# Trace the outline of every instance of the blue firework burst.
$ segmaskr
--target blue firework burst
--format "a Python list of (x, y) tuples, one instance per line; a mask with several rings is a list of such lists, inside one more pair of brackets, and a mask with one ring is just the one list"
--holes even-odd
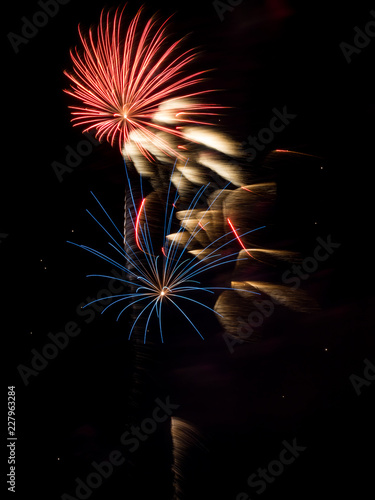
[[(143, 196), (141, 179), (142, 204), (136, 207), (130, 180), (125, 162), (126, 176), (132, 207), (127, 207), (126, 215), (130, 218), (135, 237), (136, 245), (131, 245), (123, 235), (96, 196), (90, 192), (112, 228), (107, 230), (91, 212), (87, 211), (109, 238), (108, 245), (120, 256), (115, 259), (93, 248), (68, 241), (70, 243), (89, 252), (126, 273), (130, 279), (114, 278), (130, 286), (129, 292), (95, 300), (85, 305), (85, 308), (96, 302), (110, 299), (114, 300), (102, 310), (102, 314), (117, 304), (122, 306), (116, 318), (117, 322), (125, 311), (138, 303), (142, 304), (141, 311), (133, 321), (128, 338), (130, 339), (136, 325), (141, 318), (145, 317), (144, 338), (145, 344), (150, 320), (155, 315), (158, 321), (161, 341), (164, 342), (162, 322), (163, 305), (169, 303), (173, 305), (203, 340), (204, 338), (192, 320), (184, 310), (184, 304), (191, 303), (200, 308), (206, 309), (221, 317), (221, 315), (211, 307), (193, 296), (199, 292), (213, 294), (218, 291), (227, 290), (238, 291), (231, 287), (204, 287), (199, 279), (201, 275), (215, 268), (219, 268), (242, 259), (238, 259), (238, 250), (233, 253), (224, 251), (239, 237), (239, 229), (232, 229), (212, 241), (192, 257), (187, 255), (193, 239), (211, 222), (197, 222), (181, 245), (182, 235), (186, 232), (185, 227), (189, 223), (197, 205), (209, 184), (200, 187), (186, 210), (177, 232), (172, 239), (169, 237), (176, 212), (176, 205), (179, 199), (178, 187), (173, 195), (171, 180), (176, 166), (175, 162), (170, 178), (165, 202), (164, 219), (160, 228), (163, 238), (163, 245), (160, 252), (155, 252), (147, 215), (147, 208)], [(213, 199), (201, 216), (201, 221), (217, 199), (230, 184), (229, 182)], [(91, 274), (86, 276), (114, 279), (112, 275)], [(241, 237), (265, 227), (261, 226), (243, 233)], [(260, 295), (256, 292), (241, 289), (240, 291)], [(144, 221), (139, 221), (142, 212)]]

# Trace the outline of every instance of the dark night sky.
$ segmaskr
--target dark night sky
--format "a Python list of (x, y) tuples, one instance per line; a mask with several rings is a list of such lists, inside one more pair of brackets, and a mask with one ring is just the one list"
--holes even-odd
[[(158, 361), (147, 371), (155, 382), (144, 397), (152, 402), (153, 395), (168, 395), (181, 406), (175, 414), (199, 428), (207, 449), (186, 466), (187, 499), (234, 499), (240, 491), (250, 491), (245, 482), (250, 474), (279, 456), (284, 438), (307, 446), (300, 458), (269, 486), (261, 498), (339, 498), (344, 493), (358, 500), (367, 497), (373, 471), (375, 381), (357, 396), (348, 377), (354, 373), (362, 376), (366, 357), (375, 363), (372, 228), (373, 200), (371, 175), (374, 163), (374, 40), (347, 64), (338, 44), (353, 41), (355, 26), (363, 27), (370, 19), (371, 5), (364, 2), (296, 2), (285, 0), (245, 0), (220, 20), (211, 2), (194, 0), (187, 3), (147, 2), (146, 14), (158, 11), (162, 19), (174, 13), (171, 29), (176, 36), (191, 33), (188, 44), (203, 49), (196, 67), (213, 68), (210, 85), (221, 90), (215, 100), (230, 107), (221, 121), (224, 131), (241, 141), (268, 124), (274, 107), (286, 107), (298, 117), (272, 144), (272, 148), (293, 149), (324, 157), (324, 174), (298, 168), (285, 174), (285, 213), (298, 213), (302, 206), (319, 218), (318, 228), (297, 227), (303, 218), (297, 219), (295, 230), (304, 234), (306, 247), (311, 249), (316, 236), (329, 234), (342, 245), (325, 267), (313, 277), (309, 286), (318, 293), (323, 308), (308, 317), (276, 315), (263, 340), (239, 347), (231, 355), (216, 330), (221, 326), (204, 317), (209, 334), (204, 342), (187, 332), (156, 348)], [(63, 493), (74, 494), (74, 478), (86, 478), (93, 460), (101, 461), (117, 448), (128, 413), (133, 363), (123, 324), (116, 323), (112, 315), (97, 317), (89, 325), (76, 313), (77, 307), (104, 284), (85, 279), (85, 274), (99, 270), (97, 261), (67, 244), (66, 240), (93, 243), (97, 230), (84, 211), (92, 205), (90, 189), (108, 206), (121, 228), (125, 185), (121, 156), (107, 144), (98, 145), (74, 172), (68, 173), (60, 184), (50, 163), (64, 160), (66, 146), (75, 146), (82, 138), (80, 131), (71, 127), (63, 70), (69, 66), (69, 50), (77, 41), (77, 24), (93, 25), (106, 4), (97, 0), (72, 0), (15, 55), (7, 38), (9, 32), (20, 33), (23, 16), (30, 17), (39, 9), (37, 2), (15, 2), (5, 8), (3, 36), (6, 61), (4, 102), (3, 163), (1, 170), (1, 235), (2, 329), (7, 370), (5, 385), (17, 385), (17, 489), (19, 498), (59, 499)], [(92, 495), (92, 499), (170, 499), (168, 429), (162, 429)], [(25, 387), (16, 368), (21, 364), (30, 365), (32, 349), (42, 350), (49, 332), (59, 333), (69, 321), (77, 321), (83, 331)], [(131, 0), (128, 12), (135, 13), (140, 4)]]

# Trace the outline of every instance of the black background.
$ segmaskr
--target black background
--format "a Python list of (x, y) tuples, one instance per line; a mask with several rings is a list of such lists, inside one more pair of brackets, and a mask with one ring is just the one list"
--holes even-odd
[[(374, 40), (347, 64), (338, 44), (354, 40), (354, 26), (363, 27), (370, 19), (370, 4), (363, 2), (244, 1), (220, 20), (211, 2), (195, 1), (171, 5), (165, 2), (147, 2), (146, 15), (159, 11), (162, 19), (172, 14), (172, 32), (178, 36), (190, 33), (189, 44), (203, 49), (197, 66), (215, 68), (209, 84), (222, 90), (215, 99), (230, 108), (220, 122), (225, 132), (242, 141), (268, 124), (274, 107), (286, 107), (298, 117), (275, 140), (271, 148), (295, 149), (324, 157), (324, 173), (319, 173), (319, 189), (314, 197), (311, 178), (302, 172), (292, 181), (297, 199), (306, 193), (316, 204), (319, 217), (317, 235), (329, 234), (342, 245), (318, 279), (324, 298), (322, 311), (288, 329), (276, 324), (277, 336), (230, 354), (220, 336), (209, 335), (204, 343), (195, 337), (179, 346), (178, 339), (161, 348), (166, 363), (155, 368), (160, 380), (160, 394), (171, 394), (171, 400), (181, 405), (176, 414), (199, 428), (208, 449), (185, 470), (189, 498), (235, 499), (238, 492), (247, 491), (246, 480), (250, 474), (278, 457), (283, 439), (296, 440), (307, 449), (263, 494), (263, 498), (337, 498), (344, 494), (360, 500), (370, 494), (374, 444), (374, 383), (357, 396), (348, 376), (363, 373), (365, 357), (375, 362), (373, 335), (373, 202), (372, 172), (374, 165)], [(80, 130), (70, 127), (69, 98), (62, 91), (68, 84), (62, 70), (70, 67), (69, 50), (77, 41), (77, 24), (95, 25), (104, 4), (98, 1), (72, 0), (16, 54), (6, 36), (10, 32), (20, 33), (23, 15), (29, 18), (39, 9), (36, 2), (14, 2), (3, 7), (3, 40), (5, 48), (1, 180), (1, 233), (9, 235), (1, 240), (2, 333), (7, 374), (3, 388), (15, 384), (17, 393), (17, 496), (57, 499), (65, 492), (74, 496), (75, 477), (86, 478), (93, 460), (101, 461), (118, 445), (126, 417), (132, 367), (124, 323), (117, 324), (111, 315), (97, 317), (88, 326), (76, 312), (77, 306), (105, 285), (85, 279), (86, 274), (98, 271), (98, 262), (65, 243), (69, 240), (93, 244), (98, 231), (84, 210), (92, 206), (90, 190), (95, 191), (121, 228), (125, 185), (121, 158), (117, 150), (103, 143), (60, 183), (51, 166), (52, 161), (64, 162), (66, 145), (75, 146), (82, 138)], [(117, 499), (170, 498), (169, 443), (152, 439), (132, 462), (121, 467), (91, 497)], [(49, 332), (58, 333), (70, 321), (77, 321), (83, 330), (63, 352), (25, 386), (16, 368), (21, 364), (30, 366), (31, 349), (42, 350)], [(127, 8), (132, 16), (140, 5), (131, 1)]]

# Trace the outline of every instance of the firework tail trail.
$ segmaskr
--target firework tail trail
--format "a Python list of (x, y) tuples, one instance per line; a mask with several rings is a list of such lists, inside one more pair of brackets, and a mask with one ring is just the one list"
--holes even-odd
[[(145, 345), (141, 339), (141, 324), (139, 323), (134, 333), (134, 337), (131, 344), (131, 348), (133, 361), (132, 382), (132, 391), (130, 392), (129, 405), (135, 421), (142, 413), (151, 411), (151, 406), (154, 398), (144, 398), (144, 394), (149, 393), (152, 389), (149, 373), (155, 373), (159, 357), (157, 354), (157, 347), (152, 339)], [(138, 175), (132, 163), (126, 164), (124, 158), (124, 167), (127, 180), (127, 189), (125, 190), (124, 211), (124, 248), (128, 244), (133, 250), (138, 258), (142, 258), (141, 253), (136, 244), (136, 235), (133, 229), (131, 210), (136, 210), (135, 204), (140, 202), (141, 198), (141, 191), (137, 185)], [(130, 308), (130, 319), (133, 323), (140, 313), (141, 304), (137, 303)], [(131, 263), (127, 263), (128, 270), (132, 272), (134, 270)], [(135, 285), (131, 285), (131, 291), (135, 291)]]
[[(205, 458), (208, 451), (204, 443), (203, 437), (197, 428), (190, 422), (184, 419), (172, 415), (171, 420), (172, 459), (173, 489), (173, 500), (180, 500), (187, 499), (186, 488), (192, 480), (193, 484), (197, 485), (199, 480), (206, 474), (204, 464), (202, 459)], [(193, 477), (192, 474), (196, 476), (199, 470), (201, 478)], [(189, 492), (191, 494), (193, 490), (191, 486)]]

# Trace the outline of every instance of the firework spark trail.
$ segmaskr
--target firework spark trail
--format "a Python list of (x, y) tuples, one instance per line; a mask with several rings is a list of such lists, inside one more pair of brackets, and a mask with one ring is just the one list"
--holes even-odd
[[(200, 432), (192, 423), (175, 416), (171, 416), (171, 429), (172, 451), (173, 460), (172, 465), (173, 481), (174, 493), (173, 500), (181, 500), (185, 497), (184, 492), (189, 481), (189, 473), (186, 478), (187, 471), (192, 470), (187, 466), (191, 460), (193, 465), (193, 474), (197, 472), (196, 468), (202, 455), (207, 453), (208, 450), (204, 443), (203, 437)], [(195, 475), (194, 480), (197, 480)]]
[[(193, 238), (203, 228), (197, 223), (181, 250), (178, 237), (168, 241), (168, 234), (171, 229), (176, 203), (178, 199), (178, 190), (174, 195), (173, 203), (171, 203), (171, 180), (169, 185), (165, 208), (163, 233), (165, 237), (162, 254), (155, 255), (147, 216), (147, 204), (143, 201), (137, 211), (135, 204), (129, 177), (124, 163), (130, 192), (133, 203), (133, 210), (128, 206), (128, 213), (136, 236), (138, 248), (143, 252), (141, 260), (130, 244), (125, 239), (125, 249), (122, 244), (122, 235), (108, 213), (93, 193), (94, 198), (105, 215), (121, 238), (121, 244), (116, 239), (93, 214), (87, 210), (90, 215), (112, 241), (108, 242), (109, 246), (119, 254), (124, 262), (119, 261), (93, 248), (87, 246), (69, 242), (99, 257), (105, 261), (124, 271), (137, 281), (139, 285), (135, 291), (94, 300), (83, 307), (87, 307), (92, 304), (109, 298), (116, 299), (112, 303), (105, 307), (102, 313), (114, 305), (126, 301), (130, 302), (118, 313), (117, 321), (126, 310), (135, 304), (146, 302), (133, 322), (129, 335), (129, 340), (136, 325), (142, 316), (146, 316), (146, 322), (144, 330), (144, 344), (146, 340), (147, 329), (153, 314), (157, 315), (161, 339), (164, 343), (161, 318), (163, 302), (169, 302), (182, 314), (203, 340), (201, 333), (183, 309), (177, 302), (190, 302), (198, 305), (220, 316), (218, 312), (204, 303), (190, 296), (193, 292), (206, 292), (212, 294), (219, 290), (245, 291), (236, 288), (203, 286), (194, 278), (214, 268), (238, 261), (238, 251), (224, 255), (217, 253), (238, 239), (238, 229), (236, 229), (234, 238), (232, 230), (220, 236), (210, 243), (200, 252), (192, 258), (186, 256)], [(185, 220), (189, 220), (205, 187), (201, 187), (186, 211)], [(118, 279), (127, 285), (137, 286), (134, 281)], [(202, 259), (198, 260), (199, 254), (214, 246)], [(106, 275), (93, 274), (87, 277), (114, 278)], [(144, 224), (140, 223), (140, 213), (141, 207), (145, 218)], [(220, 192), (205, 211), (206, 214), (214, 202), (221, 194)], [(182, 234), (185, 230), (181, 224), (177, 234)], [(249, 231), (240, 236), (263, 228), (263, 226)], [(260, 295), (258, 292), (248, 291), (248, 293)], [(131, 264), (131, 269), (125, 265)]]
[(178, 55), (176, 51), (181, 46), (182, 38), (165, 48), (167, 39), (166, 28), (169, 18), (158, 27), (156, 21), (148, 20), (141, 31), (140, 24), (141, 8), (129, 25), (125, 35), (121, 35), (124, 7), (120, 12), (118, 8), (112, 16), (102, 11), (96, 33), (90, 28), (87, 38), (78, 28), (83, 54), (76, 48), (70, 52), (73, 65), (73, 72), (64, 72), (71, 82), (71, 90), (64, 91), (80, 101), (86, 106), (71, 106), (74, 125), (83, 125), (85, 131), (96, 129), (98, 140), (104, 138), (113, 145), (117, 141), (121, 152), (132, 139), (140, 151), (147, 159), (152, 160), (151, 154), (144, 146), (144, 142), (151, 141), (155, 147), (167, 155), (182, 158), (181, 154), (155, 132), (164, 132), (171, 136), (185, 138), (179, 128), (158, 124), (166, 100), (171, 99), (174, 104), (171, 125), (192, 124), (210, 125), (209, 123), (186, 118), (186, 116), (216, 115), (212, 111), (223, 107), (212, 104), (200, 104), (191, 100), (212, 90), (185, 91), (203, 81), (202, 76), (208, 71), (201, 71), (183, 76), (183, 71), (191, 64), (196, 54), (190, 49)]

